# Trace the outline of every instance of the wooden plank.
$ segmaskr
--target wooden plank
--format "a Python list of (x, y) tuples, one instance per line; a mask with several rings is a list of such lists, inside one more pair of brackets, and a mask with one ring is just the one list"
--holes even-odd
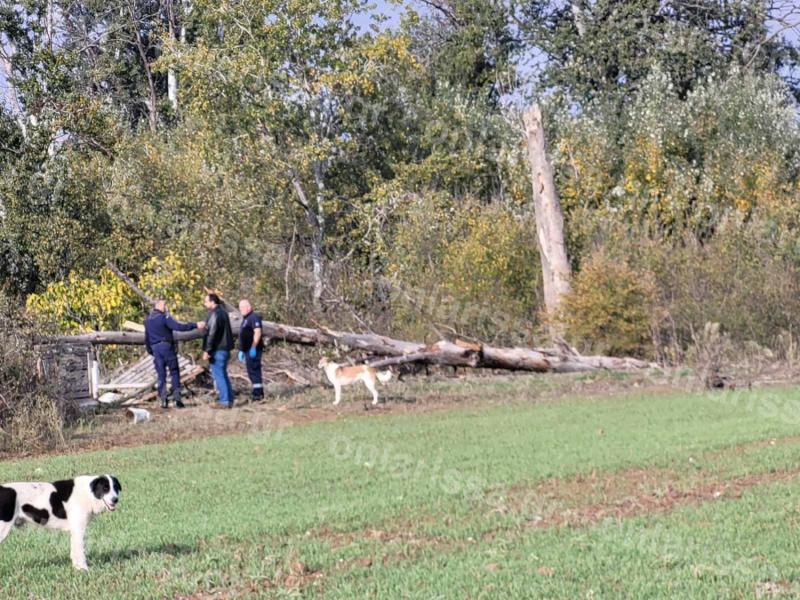
[(144, 387), (149, 387), (153, 384), (149, 383), (110, 383), (108, 384), (100, 384), (98, 387), (99, 390), (113, 390), (136, 389), (140, 389)]
[(145, 325), (126, 320), (122, 325), (123, 329), (126, 330), (138, 332), (143, 333), (145, 332)]

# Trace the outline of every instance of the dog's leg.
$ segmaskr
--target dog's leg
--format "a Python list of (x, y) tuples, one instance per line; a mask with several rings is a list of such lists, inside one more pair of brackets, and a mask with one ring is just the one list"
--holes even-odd
[(373, 398), (372, 405), (378, 405), (378, 394), (375, 383), (375, 379), (364, 379), (364, 384), (372, 394)]
[(78, 522), (71, 525), (70, 529), (71, 535), (71, 550), (70, 555), (74, 567), (79, 570), (88, 570), (88, 566), (86, 562), (84, 541), (85, 537), (86, 523)]
[(334, 384), (335, 392), (335, 397), (334, 406), (338, 405), (340, 403), (341, 397), (341, 386), (338, 384)]
[(7, 537), (14, 525), (13, 519), (11, 522), (0, 521), (0, 543)]

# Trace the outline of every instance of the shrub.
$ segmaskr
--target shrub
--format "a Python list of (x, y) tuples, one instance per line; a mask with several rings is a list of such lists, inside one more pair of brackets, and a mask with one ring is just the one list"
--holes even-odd
[(35, 349), (33, 323), (25, 318), (12, 302), (0, 295), (0, 450), (8, 451), (49, 449), (61, 445), (64, 440), (64, 427), (77, 416), (77, 407), (58, 399), (56, 381), (46, 381), (38, 376), (38, 355)]
[(463, 313), (464, 325), (482, 337), (495, 335), (500, 323), (496, 322), (498, 316), (520, 320), (531, 320), (537, 311), (537, 293), (541, 270), (538, 255), (534, 223), (516, 219), (510, 212), (499, 208), (471, 209), (462, 216), (462, 234), (446, 245), (442, 265), (443, 286), (446, 291), (465, 305), (482, 309)]
[(795, 254), (782, 252), (783, 241), (779, 235), (768, 233), (766, 224), (757, 219), (745, 223), (729, 222), (721, 227), (714, 238), (705, 244), (689, 238), (676, 245), (653, 241), (639, 244), (643, 266), (655, 274), (661, 304), (666, 310), (678, 344), (685, 347), (692, 343), (692, 331), (701, 331), (707, 322), (719, 323), (722, 329), (735, 342), (753, 341), (765, 346), (774, 347), (781, 333), (800, 331), (800, 274)]
[(484, 206), (439, 195), (411, 199), (400, 209), (399, 224), (393, 236), (390, 259), (386, 270), (401, 291), (392, 295), (393, 333), (416, 339), (438, 334), (435, 329), (453, 330), (502, 344), (529, 343), (537, 312), (540, 274), (535, 225), (526, 217), (517, 215), (509, 208), (494, 205)]
[[(92, 330), (105, 330), (118, 328), (124, 320), (142, 320), (141, 302), (125, 284), (109, 270), (104, 268), (97, 279), (83, 278), (72, 272), (67, 280), (51, 283), (42, 293), (28, 295), (27, 308), (32, 314), (52, 321), (61, 332), (70, 333)], [(173, 253), (168, 253), (163, 259), (151, 258), (145, 264), (138, 282), (143, 291), (152, 297), (166, 299), (173, 312), (179, 314), (191, 311), (199, 305), (200, 293), (197, 288), (200, 279), (198, 274), (186, 265), (182, 259)]]
[(564, 300), (560, 318), (570, 339), (585, 349), (604, 354), (619, 355), (643, 355), (648, 354), (655, 303), (655, 288), (650, 277), (637, 272), (624, 260), (610, 256), (603, 250), (592, 255), (574, 279), (572, 291)]

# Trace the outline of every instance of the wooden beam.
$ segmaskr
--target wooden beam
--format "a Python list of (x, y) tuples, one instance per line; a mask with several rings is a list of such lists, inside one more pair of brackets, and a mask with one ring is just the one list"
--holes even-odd
[[(494, 347), (478, 343), (442, 340), (430, 345), (395, 339), (375, 334), (361, 334), (331, 330), (324, 328), (308, 328), (263, 321), (262, 328), (266, 338), (293, 344), (335, 347), (362, 352), (369, 355), (387, 357), (371, 364), (377, 367), (413, 362), (454, 366), (539, 372), (574, 372), (598, 370), (628, 370), (658, 368), (657, 364), (636, 359), (601, 356), (582, 356), (561, 347), (550, 348)], [(144, 335), (140, 333), (124, 332), (97, 332), (73, 336), (61, 336), (53, 339), (64, 342), (88, 342), (93, 344), (144, 345)], [(202, 338), (204, 332), (196, 331), (175, 333), (175, 340), (186, 341)], [(231, 314), (231, 322), (234, 335), (238, 334), (241, 321)]]

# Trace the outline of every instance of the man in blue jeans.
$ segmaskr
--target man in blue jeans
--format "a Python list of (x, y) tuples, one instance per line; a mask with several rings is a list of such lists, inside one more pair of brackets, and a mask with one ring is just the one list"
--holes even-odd
[(231, 408), (233, 404), (233, 391), (227, 371), (230, 354), (234, 347), (234, 340), (229, 318), (227, 313), (222, 307), (222, 303), (217, 294), (209, 293), (204, 300), (204, 305), (210, 311), (206, 323), (206, 331), (203, 342), (203, 359), (209, 362), (212, 375), (219, 394), (219, 403), (214, 405), (213, 408)]

